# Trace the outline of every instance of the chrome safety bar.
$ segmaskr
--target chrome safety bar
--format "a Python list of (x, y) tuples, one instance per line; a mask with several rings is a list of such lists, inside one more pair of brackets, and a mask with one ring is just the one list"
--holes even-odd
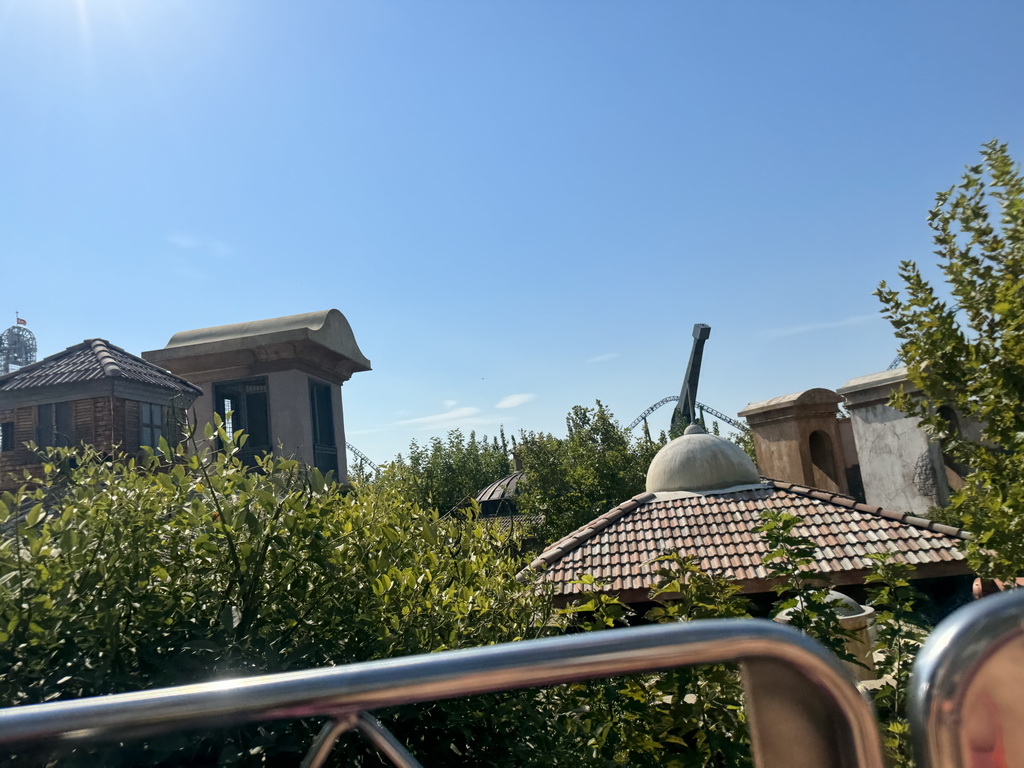
[(1018, 768), (1024, 765), (1024, 588), (981, 599), (957, 611), (937, 626), (920, 651), (912, 674), (909, 704), (911, 731), (920, 768)]
[(883, 768), (882, 749), (872, 709), (831, 653), (794, 629), (761, 619), (703, 621), (603, 631), (353, 664), (346, 666), (236, 679), (140, 692), (0, 709), (0, 745), (11, 751), (27, 741), (72, 744), (77, 740), (122, 740), (178, 730), (308, 717), (330, 717), (303, 763), (311, 768), (322, 764), (341, 733), (356, 729), (398, 768), (411, 768), (420, 764), (369, 712), (376, 709), (498, 691), (539, 687), (626, 674), (654, 672), (685, 665), (738, 662), (742, 673), (754, 761), (757, 768)]

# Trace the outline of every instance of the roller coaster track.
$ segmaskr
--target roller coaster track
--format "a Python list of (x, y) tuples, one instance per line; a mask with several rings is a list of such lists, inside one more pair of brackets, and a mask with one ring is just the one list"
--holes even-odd
[(365, 464), (370, 467), (375, 471), (380, 472), (380, 467), (371, 460), (363, 453), (350, 443), (346, 442), (346, 446), (348, 453), (353, 454)]
[[(736, 429), (743, 431), (747, 429), (746, 425), (702, 403), (697, 402), (696, 406), (698, 410), (711, 415)], [(653, 413), (661, 407), (671, 402), (678, 402), (679, 396), (668, 396), (650, 406), (631, 423), (626, 429), (632, 430)]]
[[(697, 409), (703, 413), (709, 414), (715, 418), (741, 431), (746, 429), (746, 425), (703, 403), (696, 402)], [(632, 430), (650, 415), (664, 405), (673, 402), (677, 402), (679, 398), (673, 395), (662, 399), (648, 408), (629, 425), (627, 429)], [(346, 447), (349, 454), (353, 455), (375, 471), (381, 471), (379, 466), (351, 443), (346, 442)]]

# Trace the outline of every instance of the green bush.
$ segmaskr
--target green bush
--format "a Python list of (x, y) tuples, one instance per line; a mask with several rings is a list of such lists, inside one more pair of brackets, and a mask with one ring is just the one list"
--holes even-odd
[[(0, 543), (0, 701), (7, 706), (189, 683), (237, 675), (278, 672), (515, 640), (549, 632), (550, 600), (513, 580), (521, 564), (499, 531), (467, 520), (444, 520), (381, 489), (345, 494), (340, 487), (286, 459), (263, 458), (258, 471), (249, 471), (231, 454), (175, 451), (165, 447), (165, 455), (138, 460), (104, 457), (89, 449), (52, 452), (36, 489), (4, 494), (0, 508), (7, 532)], [(553, 704), (535, 694), (516, 693), (411, 709), (384, 719), (423, 759), (448, 764), (483, 764), (498, 752), (517, 754), (523, 730), (552, 738)], [(125, 762), (255, 763), (295, 757), (308, 744), (317, 724), (293, 724), (137, 745), (145, 754), (126, 752)], [(369, 753), (351, 736), (340, 745), (344, 757), (357, 762)]]
[[(290, 460), (264, 457), (252, 472), (229, 452), (187, 452), (163, 446), (163, 453), (138, 460), (100, 455), (90, 449), (52, 451), (37, 482), (0, 500), (0, 705), (9, 706), (340, 664), (618, 626), (629, 622), (631, 610), (595, 585), (568, 611), (555, 612), (549, 594), (514, 579), (523, 564), (516, 541), (470, 517), (446, 517), (409, 503), (384, 484), (350, 491)], [(722, 665), (410, 706), (375, 713), (425, 765), (604, 766), (650, 764), (739, 768), (750, 764), (739, 676), (734, 668)], [(24, 764), (179, 765), (296, 765), (321, 723), (294, 721), (171, 736), (109, 748), (79, 747), (73, 754), (21, 754)], [(668, 558), (663, 565), (646, 621), (665, 622), (748, 615), (735, 585), (702, 572), (691, 562)], [(879, 577), (893, 587), (878, 594), (880, 614), (898, 623), (881, 632), (890, 642), (913, 608), (900, 572), (891, 568)], [(334, 758), (340, 765), (379, 765), (379, 756), (354, 735), (340, 741)], [(811, 544), (786, 531), (774, 561), (779, 568), (802, 569), (799, 554)], [(885, 689), (882, 703), (893, 741), (901, 735), (903, 703), (899, 691)], [(829, 626), (829, 605), (808, 600), (809, 631)], [(902, 688), (912, 651), (898, 648), (892, 676)]]

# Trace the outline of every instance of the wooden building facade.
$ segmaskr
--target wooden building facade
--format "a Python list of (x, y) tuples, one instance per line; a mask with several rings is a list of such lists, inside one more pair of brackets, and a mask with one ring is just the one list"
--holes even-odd
[(103, 452), (122, 451), (130, 455), (138, 455), (144, 446), (158, 448), (161, 437), (172, 443), (180, 440), (181, 417), (202, 390), (185, 380), (102, 339), (90, 339), (31, 365), (0, 377), (0, 490), (10, 490), (23, 483), (26, 470), (33, 475), (41, 470), (40, 449), (57, 446), (91, 445)]

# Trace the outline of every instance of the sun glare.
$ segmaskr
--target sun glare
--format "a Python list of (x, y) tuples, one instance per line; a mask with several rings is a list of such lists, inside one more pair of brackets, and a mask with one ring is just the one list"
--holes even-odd
[(72, 0), (75, 6), (77, 13), (81, 40), (84, 48), (91, 49), (93, 41), (92, 36), (91, 20), (89, 14), (88, 0)]

